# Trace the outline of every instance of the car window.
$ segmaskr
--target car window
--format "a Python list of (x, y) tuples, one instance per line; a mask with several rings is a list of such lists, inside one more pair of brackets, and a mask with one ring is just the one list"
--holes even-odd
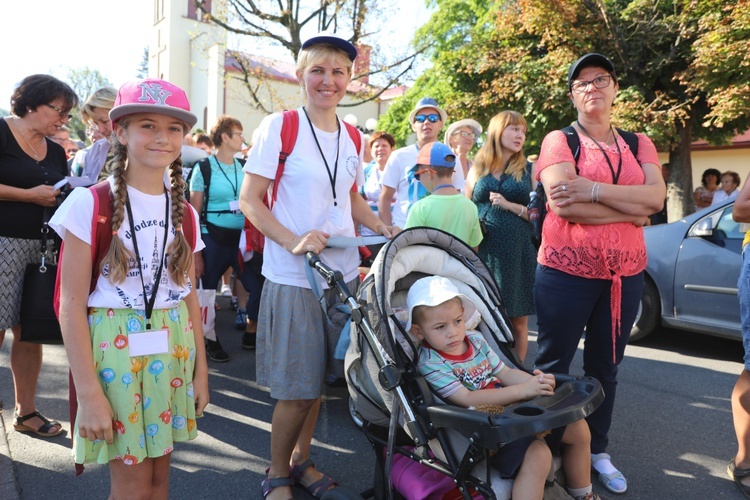
[(723, 210), (716, 226), (715, 236), (725, 239), (736, 239), (743, 240), (745, 233), (740, 231), (740, 224), (734, 221), (732, 217), (732, 212), (733, 204), (728, 206)]
[(691, 237), (704, 237), (709, 236), (715, 240), (743, 240), (745, 233), (740, 230), (741, 225), (732, 219), (732, 211), (734, 204), (730, 204), (720, 209), (716, 210), (696, 221), (690, 230), (688, 235)]

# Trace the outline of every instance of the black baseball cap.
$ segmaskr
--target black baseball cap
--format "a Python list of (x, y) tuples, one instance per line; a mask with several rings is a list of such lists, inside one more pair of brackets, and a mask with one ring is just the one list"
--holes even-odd
[(336, 33), (328, 31), (323, 31), (304, 41), (301, 47), (301, 51), (313, 45), (323, 43), (331, 45), (344, 51), (352, 62), (354, 61), (358, 53), (356, 47), (349, 41), (340, 35)]
[(612, 75), (615, 80), (617, 79), (614, 65), (610, 59), (603, 55), (598, 53), (588, 53), (578, 59), (571, 66), (568, 75), (568, 87), (570, 87), (573, 81), (578, 75), (582, 69), (593, 66), (600, 67), (604, 69)]

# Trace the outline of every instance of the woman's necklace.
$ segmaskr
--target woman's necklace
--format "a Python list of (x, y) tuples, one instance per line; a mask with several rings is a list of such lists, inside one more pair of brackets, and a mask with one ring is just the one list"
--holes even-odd
[(39, 154), (36, 148), (34, 148), (34, 147), (26, 136), (23, 130), (17, 122), (19, 119), (18, 117), (14, 117), (14, 123), (19, 132), (33, 152), (34, 159), (38, 162), (39, 162)]

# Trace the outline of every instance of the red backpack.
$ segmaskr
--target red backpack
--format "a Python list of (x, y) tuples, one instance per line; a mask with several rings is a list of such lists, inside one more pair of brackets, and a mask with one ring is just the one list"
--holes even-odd
[[(109, 181), (105, 180), (94, 185), (89, 188), (93, 195), (94, 203), (91, 231), (91, 241), (92, 271), (89, 294), (93, 292), (96, 286), (102, 261), (110, 247), (112, 238), (111, 219), (113, 212), (112, 194)], [(191, 247), (195, 247), (196, 240), (194, 215), (192, 209), (184, 210), (183, 233)], [(60, 279), (62, 266), (58, 266), (53, 301), (55, 313), (59, 321), (60, 295)], [(59, 261), (62, 261), (64, 242), (59, 251)]]
[[(277, 170), (274, 180), (270, 200), (267, 192), (263, 200), (264, 205), (271, 209), (276, 200), (279, 182), (283, 174), (286, 160), (292, 152), (295, 145), (298, 133), (299, 123), (299, 114), (297, 110), (287, 110), (283, 112), (283, 121), (280, 135), (282, 143)], [(245, 228), (247, 240), (247, 249), (262, 253), (264, 248), (265, 239), (264, 235), (245, 218)], [(344, 121), (346, 129), (356, 148), (358, 154), (361, 154), (362, 146), (362, 137), (357, 128)], [(356, 191), (356, 182), (352, 189)]]

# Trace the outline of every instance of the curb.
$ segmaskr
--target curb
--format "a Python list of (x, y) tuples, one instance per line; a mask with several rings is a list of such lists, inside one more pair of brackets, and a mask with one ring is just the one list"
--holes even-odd
[(0, 498), (7, 500), (20, 500), (20, 497), (15, 469), (10, 453), (9, 443), (8, 443), (4, 416), (0, 405)]

